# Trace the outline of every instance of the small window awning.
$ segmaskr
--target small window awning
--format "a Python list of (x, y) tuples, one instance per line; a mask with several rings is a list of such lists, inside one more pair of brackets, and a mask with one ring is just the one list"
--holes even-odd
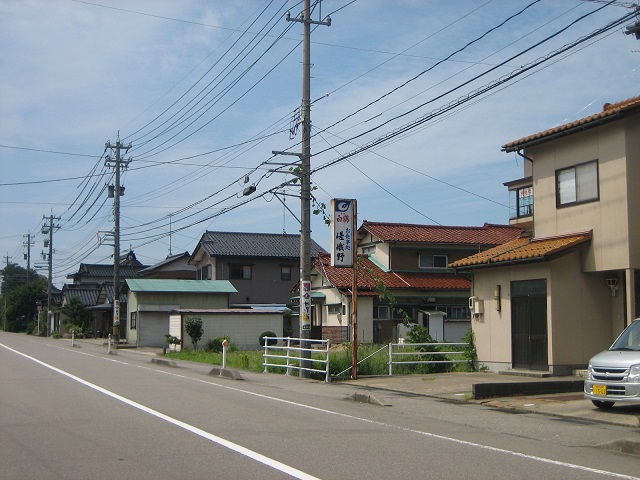
[[(311, 291), (310, 295), (312, 302), (315, 301), (319, 303), (320, 302), (324, 299), (326, 298), (325, 294), (321, 292), (315, 291)], [(294, 303), (299, 303), (299, 299), (300, 299), (299, 295), (297, 296), (291, 297), (291, 301)]]

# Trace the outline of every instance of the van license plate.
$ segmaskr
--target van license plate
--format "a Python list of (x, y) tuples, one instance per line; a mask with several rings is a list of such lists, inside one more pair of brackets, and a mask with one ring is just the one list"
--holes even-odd
[(593, 394), (596, 395), (607, 395), (607, 386), (605, 385), (593, 385), (592, 390)]

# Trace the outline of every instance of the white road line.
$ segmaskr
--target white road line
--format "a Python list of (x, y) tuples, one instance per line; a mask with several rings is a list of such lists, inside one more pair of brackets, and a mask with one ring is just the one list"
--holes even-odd
[(559, 461), (547, 458), (471, 442), (423, 431), (408, 428), (355, 416), (278, 398), (241, 389), (205, 380), (197, 379), (176, 373), (153, 369), (148, 367), (140, 366), (140, 368), (144, 368), (153, 371), (160, 372), (181, 378), (204, 383), (229, 390), (305, 409), (380, 426), (387, 428), (391, 428), (457, 444), (490, 451), (544, 463), (600, 475), (628, 480), (640, 480), (640, 477), (617, 473)]
[(24, 357), (90, 388), (121, 402), (181, 428), (226, 448), (295, 478), (307, 480), (319, 480), (318, 478), (280, 462), (270, 458), (193, 426), (145, 406), (80, 378), (74, 375), (0, 343), (2, 347)]

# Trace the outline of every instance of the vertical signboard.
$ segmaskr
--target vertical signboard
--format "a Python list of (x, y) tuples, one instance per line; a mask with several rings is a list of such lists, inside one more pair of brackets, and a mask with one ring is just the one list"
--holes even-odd
[(300, 289), (300, 293), (301, 319), (301, 331), (311, 331), (311, 281), (301, 281)]
[(335, 267), (352, 267), (354, 256), (354, 241), (355, 229), (354, 220), (355, 200), (351, 199), (331, 199), (331, 233), (332, 237), (331, 248), (331, 265)]
[(120, 324), (120, 301), (118, 300), (114, 300), (114, 314), (113, 321), (114, 326), (119, 326)]

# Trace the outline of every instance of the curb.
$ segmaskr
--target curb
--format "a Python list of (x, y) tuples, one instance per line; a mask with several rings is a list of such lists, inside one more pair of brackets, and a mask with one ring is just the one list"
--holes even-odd
[(523, 396), (564, 393), (582, 392), (584, 387), (584, 380), (561, 381), (529, 382), (491, 383), (484, 383), (472, 384), (472, 394), (474, 399), (486, 399), (500, 397)]

